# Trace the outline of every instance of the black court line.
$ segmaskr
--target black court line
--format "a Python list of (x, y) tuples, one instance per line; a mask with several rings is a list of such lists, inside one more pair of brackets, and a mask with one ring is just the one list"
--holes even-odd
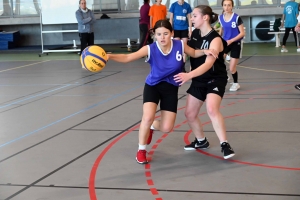
[[(250, 81), (252, 80), (247, 81), (249, 80), (243, 79), (242, 78), (238, 81), (241, 83), (245, 83), (254, 85), (257, 84), (257, 85), (260, 84), (270, 84), (268, 85), (274, 84), (272, 85), (277, 84), (288, 83), (293, 84), (298, 82), (299, 78), (295, 78), (295, 80), (289, 80), (291, 79), (287, 80), (263, 80), (266, 79), (262, 77), (261, 79)], [(232, 84), (232, 80), (229, 80), (227, 84)], [(287, 79), (289, 78), (284, 78)]]
[[(225, 132), (238, 133), (300, 133), (299, 131), (228, 131), (228, 130)], [(208, 130), (207, 132), (209, 132)], [(213, 130), (212, 132), (214, 132)]]
[[(255, 93), (247, 94), (243, 93), (239, 94), (241, 93), (234, 94), (236, 93), (226, 93), (224, 94), (229, 96), (228, 97), (232, 96), (233, 95), (238, 96), (236, 95), (241, 96), (248, 96), (255, 95), (260, 96), (258, 95), (271, 96), (299, 96), (300, 94), (300, 93), (298, 94), (285, 93), (271, 94), (263, 93), (265, 94), (260, 93), (262, 94)], [(288, 90), (295, 90), (295, 91), (297, 90), (294, 87), (290, 89)], [(252, 98), (254, 97), (250, 97), (248, 98)], [(242, 90), (241, 92), (243, 92)]]
[[(263, 131), (259, 130), (255, 131), (249, 131), (245, 130), (241, 131), (236, 131), (226, 130), (226, 132), (237, 133), (249, 133), (247, 132), (252, 133), (300, 133), (299, 131)], [(110, 131), (114, 132), (123, 131), (121, 130), (102, 129), (71, 129), (69, 130), (76, 131), (82, 131), (95, 132), (99, 131), (100, 132), (106, 132)], [(176, 129), (176, 130), (171, 131), (173, 132), (187, 132), (187, 130), (181, 130)], [(208, 130), (204, 132), (211, 132), (215, 133), (216, 132), (212, 130)], [(133, 130), (133, 132), (135, 131), (139, 131), (137, 130)]]
[(252, 55), (238, 63), (238, 65), (239, 65), (248, 60), (251, 58), (253, 58), (256, 54), (256, 53)]
[[(18, 100), (22, 98), (27, 97), (32, 95), (37, 94), (41, 92), (42, 92), (53, 89), (57, 88), (57, 86), (54, 86), (52, 87), (38, 91), (30, 94), (19, 97), (5, 102), (2, 102), (0, 105), (11, 102), (12, 101)], [(96, 75), (94, 74), (90, 74), (92, 75), (89, 75), (73, 80), (66, 83), (62, 83), (61, 85), (66, 85), (72, 82), (78, 81), (85, 78)]]
[[(272, 79), (277, 80), (281, 79), (285, 80), (286, 79), (291, 80), (292, 79), (299, 80), (299, 78), (285, 78), (277, 77), (279, 78), (275, 77), (277, 78), (271, 78), (265, 77), (263, 78), (265, 80), (269, 79), (270, 80), (274, 80)], [(257, 80), (261, 81), (262, 80), (262, 78), (258, 78), (255, 77), (251, 78), (243, 78), (240, 80)]]
[[(18, 106), (16, 106), (12, 108), (2, 111), (0, 111), (0, 114), (6, 112), (16, 109), (25, 105), (27, 105), (41, 100), (44, 99), (51, 97), (51, 96), (59, 94), (69, 90), (71, 90), (75, 88), (80, 87), (84, 85), (86, 85), (92, 82), (97, 81), (101, 79), (106, 78), (112, 76), (121, 72), (121, 71), (117, 72), (116, 73), (101, 77), (91, 81), (81, 84), (75, 85), (77, 86), (70, 87), (66, 89), (57, 91), (58, 92), (54, 92), (50, 95), (45, 96), (41, 96), (37, 97), (37, 99), (36, 100), (28, 101), (27, 103), (21, 104)], [(24, 97), (29, 96), (31, 95), (27, 95)], [(48, 90), (50, 89), (45, 89)], [(79, 78), (78, 80), (80, 80)]]
[[(91, 120), (108, 112), (125, 104), (142, 95), (139, 95), (135, 97), (124, 102), (101, 113), (89, 118), (88, 119), (81, 122), (73, 126), (58, 133), (44, 140), (33, 145), (18, 152), (12, 155), (1, 160), (0, 159), (0, 163), (1, 163), (13, 157), (30, 149), (39, 145), (64, 133), (68, 131), (73, 129), (74, 128)], [(125, 130), (127, 130), (126, 128)]]
[[(47, 174), (39, 179), (35, 181), (29, 185), (25, 186), (24, 188), (13, 194), (4, 200), (8, 200), (16, 196), (33, 186), (37, 183), (41, 181), (55, 173), (84, 156), (95, 150), (113, 139), (120, 135), (126, 131), (140, 123), (142, 121), (138, 121), (132, 125), (116, 134), (115, 135), (96, 146), (82, 154), (75, 158), (58, 168)], [(131, 101), (136, 98), (137, 98), (142, 95), (139, 95), (114, 107), (95, 116), (88, 119), (61, 132), (38, 143), (29, 147), (2, 160), (0, 160), (0, 163), (12, 157), (28, 150), (55, 137), (62, 134), (67, 131), (90, 120), (95, 118), (120, 106)], [(179, 98), (179, 99), (184, 97), (185, 95)], [(156, 111), (159, 112), (159, 111), (160, 110)]]
[[(277, 196), (292, 197), (296, 197), (300, 196), (300, 194), (296, 194), (278, 193), (261, 193), (241, 192), (229, 192), (211, 191), (191, 190), (182, 190), (162, 189), (158, 189), (156, 190), (161, 192), (178, 193), (194, 193), (218, 194), (222, 194), (241, 195), (246, 195), (265, 196)], [(81, 189), (88, 190), (89, 188), (90, 187), (73, 186), (69, 186), (49, 185), (35, 185), (31, 187), (38, 188), (49, 188), (62, 189), (60, 188), (67, 189)], [(95, 187), (96, 190), (114, 190), (118, 191), (122, 190), (123, 191), (145, 191), (149, 192), (149, 189), (135, 188), (123, 188), (103, 187)], [(26, 187), (29, 185), (15, 184), (0, 184), (0, 186), (21, 187)]]
[[(98, 145), (89, 150), (73, 159), (60, 167), (47, 174), (39, 179), (35, 181), (29, 185), (26, 185), (24, 188), (13, 194), (4, 200), (8, 200), (11, 199), (16, 196), (38, 183), (48, 177), (62, 169), (72, 163), (76, 161), (82, 157), (86, 155), (100, 147), (110, 141), (125, 132), (123, 131), (121, 131)], [(131, 128), (140, 123), (140, 121), (125, 129), (126, 130), (127, 130)], [(61, 132), (60, 134), (62, 134)], [(55, 136), (57, 136), (56, 134)], [(49, 139), (51, 139), (50, 137)]]
[[(249, 93), (245, 94), (245, 91), (242, 90), (237, 92), (244, 92), (240, 94), (241, 93), (237, 93), (231, 92), (233, 93), (225, 92), (225, 94), (223, 95), (227, 96), (223, 99), (227, 99), (228, 97), (235, 96), (237, 97), (242, 96), (252, 96), (248, 98), (253, 98), (252, 95), (263, 96), (261, 95), (268, 96), (294, 96), (298, 97), (300, 95), (300, 91), (299, 94), (295, 93), (296, 94), (286, 93), (271, 94), (265, 93)], [(295, 91), (297, 90), (293, 87), (291, 88), (286, 89), (289, 90)], [(143, 100), (143, 98), (136, 98), (139, 100)], [(188, 96), (185, 94), (180, 94), (178, 95), (183, 95)], [(256, 98), (255, 96), (254, 98)]]
[[(70, 130), (74, 130), (74, 128), (97, 117), (106, 113), (110, 111), (127, 103), (143, 95), (139, 95), (114, 107), (101, 113), (94, 116), (75, 125), (50, 137), (29, 147), (22, 150), (16, 153), (1, 160), (0, 159), (0, 163), (1, 163), (17, 155), (26, 151), (43, 143), (60, 135)], [(178, 99), (180, 99), (187, 95), (183, 95), (183, 96)], [(129, 129), (124, 129), (123, 132), (128, 130)], [(161, 110), (157, 110), (156, 113), (160, 111)], [(130, 126), (130, 128), (132, 127), (134, 126)]]
[[(120, 130), (112, 130), (106, 129), (108, 130), (102, 129), (71, 129), (69, 130), (76, 131), (89, 131), (93, 132), (94, 130), (94, 132), (99, 131), (99, 132), (106, 131), (115, 131), (113, 132), (122, 131)], [(185, 132), (187, 131), (179, 130), (174, 130), (171, 132)], [(134, 132), (135, 131), (139, 131), (137, 130), (131, 130)]]
[[(299, 99), (299, 97), (297, 98), (279, 98), (273, 97), (275, 98), (254, 98), (251, 100), (263, 100), (270, 99), (277, 100), (275, 99), (286, 100), (295, 99)], [(232, 99), (230, 100), (235, 99), (250, 99), (248, 98), (230, 98), (226, 97), (223, 99)]]

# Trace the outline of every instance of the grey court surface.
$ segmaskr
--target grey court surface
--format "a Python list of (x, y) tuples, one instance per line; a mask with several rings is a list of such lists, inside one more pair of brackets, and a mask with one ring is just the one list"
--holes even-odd
[(300, 56), (296, 54), (262, 56), (257, 54), (243, 56), (238, 67), (241, 89), (236, 92), (229, 92), (229, 82), (222, 106), (221, 111), (225, 119), (229, 141), (236, 153), (232, 159), (223, 161), (219, 142), (204, 108), (199, 112), (206, 135), (211, 145), (210, 149), (203, 151), (184, 151), (183, 146), (194, 138), (184, 116), (184, 109), (188, 84), (181, 86), (179, 94), (178, 116), (173, 132), (166, 134), (155, 132), (152, 143), (147, 148), (150, 163), (146, 165), (136, 164), (135, 157), (138, 141), (138, 129), (142, 113), (142, 95), (145, 77), (149, 71), (148, 64), (141, 59), (129, 64), (121, 64), (110, 61), (102, 72), (94, 74), (81, 69), (78, 56), (50, 54), (41, 58), (19, 53), (14, 55), (2, 54), (0, 62), (0, 199), (27, 200), (142, 200), (174, 200), (197, 199), (218, 200), (300, 200), (300, 126), (299, 122), (300, 104), (300, 91), (295, 90), (294, 85), (300, 82)]

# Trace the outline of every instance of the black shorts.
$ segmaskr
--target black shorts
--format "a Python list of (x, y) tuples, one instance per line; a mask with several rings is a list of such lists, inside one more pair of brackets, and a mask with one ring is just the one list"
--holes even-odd
[(156, 85), (152, 86), (145, 84), (143, 95), (143, 103), (150, 102), (156, 103), (158, 105), (159, 101), (160, 103), (160, 110), (163, 110), (172, 112), (177, 113), (178, 95), (178, 93), (179, 87), (166, 82), (161, 82)]
[(225, 88), (227, 83), (227, 80), (222, 80), (217, 81), (213, 80), (205, 86), (201, 87), (192, 86), (191, 84), (190, 88), (187, 91), (187, 93), (200, 100), (204, 102), (206, 100), (207, 94), (212, 93), (219, 95), (222, 99), (223, 97), (225, 92)]
[(172, 37), (176, 38), (180, 38), (180, 39), (184, 38), (188, 38), (188, 33), (189, 33), (188, 29), (184, 30), (174, 30), (174, 36)]
[(230, 45), (225, 48), (224, 53), (227, 54), (230, 52), (230, 57), (238, 59), (240, 58), (241, 50), (241, 41), (237, 41), (239, 42), (234, 42), (230, 44)]

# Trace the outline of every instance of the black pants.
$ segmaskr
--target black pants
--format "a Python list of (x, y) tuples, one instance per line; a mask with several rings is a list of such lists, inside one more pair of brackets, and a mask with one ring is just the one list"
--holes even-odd
[(84, 49), (88, 46), (94, 45), (94, 34), (93, 32), (91, 33), (79, 33), (79, 35), (81, 43), (81, 50), (80, 55)]
[(295, 29), (295, 27), (287, 28), (286, 26), (285, 31), (285, 33), (283, 39), (283, 43), (281, 44), (285, 46), (286, 44), (286, 42), (289, 36), (290, 30), (292, 30), (294, 37), (296, 45), (297, 46), (298, 46), (297, 41), (297, 39), (296, 34), (297, 34), (294, 29)]
[(147, 44), (147, 40), (149, 44), (153, 42), (149, 33), (149, 28), (147, 24), (139, 24), (140, 32), (140, 42), (139, 49), (146, 45)]

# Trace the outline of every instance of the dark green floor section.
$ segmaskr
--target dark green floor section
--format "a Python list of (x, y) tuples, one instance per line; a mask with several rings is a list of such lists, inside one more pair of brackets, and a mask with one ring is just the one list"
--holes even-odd
[[(19, 48), (7, 50), (0, 51), (0, 60), (3, 61), (23, 61), (21, 60), (27, 61), (31, 60), (32, 61), (55, 60), (75, 60), (79, 59), (78, 54), (73, 52), (68, 52), (48, 53), (48, 55), (45, 54), (40, 57), (37, 55), (41, 53), (40, 47), (34, 47), (36, 48), (30, 47), (32, 48)], [(243, 56), (273, 56), (296, 55), (300, 55), (300, 53), (297, 53), (297, 50), (293, 43), (288, 43), (287, 45), (288, 53), (281, 53), (280, 51), (281, 49), (275, 47), (275, 42), (273, 43), (244, 43), (243, 48), (243, 53), (242, 51)], [(104, 51), (115, 53), (129, 53), (127, 49), (126, 44), (107, 44), (105, 45), (99, 45), (106, 50)], [(137, 45), (132, 45), (132, 51), (137, 51)]]

